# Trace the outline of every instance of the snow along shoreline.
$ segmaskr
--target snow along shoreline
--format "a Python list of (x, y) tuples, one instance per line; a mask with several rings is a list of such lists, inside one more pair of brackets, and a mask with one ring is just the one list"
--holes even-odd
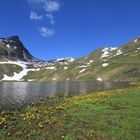
[(4, 79), (3, 77), (2, 81), (21, 81), (21, 79), (25, 76), (26, 76), (29, 71), (35, 71), (35, 69), (27, 69), (27, 64), (29, 63), (20, 61), (15, 62), (13, 61), (9, 61), (7, 62), (0, 62), (0, 64), (12, 64), (17, 65), (21, 67), (22, 67), (23, 70), (22, 71), (18, 73), (14, 72), (14, 76), (11, 77), (4, 74)]

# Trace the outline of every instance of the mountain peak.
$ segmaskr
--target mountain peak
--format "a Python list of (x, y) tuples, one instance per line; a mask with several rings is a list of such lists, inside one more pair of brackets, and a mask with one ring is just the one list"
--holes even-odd
[(0, 39), (3, 40), (1, 39), (10, 40), (16, 39), (20, 40), (18, 35), (14, 35), (16, 36), (4, 37), (6, 38), (2, 37)]
[(14, 35), (16, 36), (11, 36), (6, 39), (16, 39), (20, 40), (19, 37), (20, 36)]
[(20, 40), (18, 36), (12, 36), (10, 37), (4, 38), (0, 38), (0, 60), (5, 60), (16, 61), (20, 61), (18, 60), (28, 62), (33, 62), (35, 59), (28, 51), (24, 46), (22, 42)]

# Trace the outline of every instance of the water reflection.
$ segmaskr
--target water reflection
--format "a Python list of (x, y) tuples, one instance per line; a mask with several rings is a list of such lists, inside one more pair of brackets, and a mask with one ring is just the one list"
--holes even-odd
[(65, 90), (64, 88), (65, 92), (65, 96), (68, 96), (69, 92), (69, 82), (66, 82), (64, 86)]
[(88, 86), (86, 82), (85, 83), (81, 83), (79, 84), (80, 88), (79, 86), (80, 92), (80, 93), (84, 93), (84, 95), (87, 91)]
[(102, 83), (103, 82), (62, 82), (56, 83), (58, 82), (46, 83), (37, 83), (19, 82), (13, 82), (7, 83), (9, 82), (2, 82), (4, 83), (0, 83), (0, 109), (15, 107), (24, 106), (25, 104), (29, 104), (30, 102), (35, 101), (41, 98), (45, 98), (57, 96), (67, 96), (77, 94), (84, 94), (102, 90), (108, 90), (118, 88), (126, 87), (129, 85), (126, 83), (106, 82)]

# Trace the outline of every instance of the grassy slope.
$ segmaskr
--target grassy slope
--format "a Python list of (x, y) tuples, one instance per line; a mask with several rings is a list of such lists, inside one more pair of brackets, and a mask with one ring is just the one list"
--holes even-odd
[[(113, 56), (116, 54), (118, 50), (108, 51), (110, 52), (110, 56), (106, 58), (106, 62), (104, 62), (102, 57), (101, 59), (101, 57), (103, 53), (103, 48), (99, 48), (91, 53), (83, 57), (79, 58), (75, 61), (69, 65), (67, 70), (64, 70), (64, 66), (58, 64), (55, 64), (57, 70), (56, 71), (52, 70), (45, 70), (42, 66), (42, 70), (37, 72), (33, 71), (28, 73), (28, 75), (24, 77), (25, 80), (30, 79), (34, 79), (37, 81), (52, 81), (55, 77), (57, 81), (65, 81), (69, 78), (69, 81), (96, 81), (98, 77), (102, 78), (104, 82), (105, 81), (140, 81), (140, 49), (139, 51), (140, 45), (140, 38), (137, 38), (137, 42), (134, 41), (136, 40), (133, 40), (118, 47), (118, 49), (122, 50), (123, 54), (118, 56)], [(12, 76), (14, 71), (18, 72), (22, 70), (18, 67), (14, 68), (16, 66), (8, 65), (0, 65), (0, 79), (4, 78), (3, 77), (3, 74), (7, 74), (8, 76)], [(8, 51), (15, 51), (14, 48), (9, 50), (6, 46), (6, 44), (1, 44), (0, 42), (0, 61), (4, 61), (4, 59), (8, 57)], [(86, 68), (76, 68), (77, 66), (86, 65), (91, 61), (92, 59), (94, 62), (90, 64), (90, 66)], [(21, 54), (22, 52), (21, 48), (19, 48), (16, 52), (16, 54)], [(109, 64), (106, 68), (101, 65), (104, 63), (108, 63)], [(79, 72), (84, 69), (86, 70), (80, 74)], [(14, 57), (11, 56), (12, 61)], [(16, 46), (21, 45), (20, 43)]]
[(10, 111), (2, 111), (0, 114), (0, 140), (16, 139), (23, 140), (21, 139), (48, 140), (81, 140), (139, 140), (140, 138), (140, 103), (140, 88), (135, 88), (136, 89), (113, 90), (115, 91), (98, 92), (95, 94), (83, 95), (66, 98), (62, 97), (55, 98), (47, 100), (47, 102), (42, 100), (35, 104), (30, 105), (22, 110)]
[(136, 54), (134, 55), (130, 55), (126, 56), (122, 55), (118, 57), (118, 56), (113, 58), (109, 60), (109, 66), (105, 67), (106, 68), (101, 68), (99, 72), (105, 79), (106, 80), (119, 80), (126, 81), (124, 80), (131, 81), (140, 81), (139, 75), (139, 71), (140, 67), (139, 64), (135, 63), (139, 61), (140, 54)]
[[(124, 54), (118, 56), (114, 56), (117, 52), (117, 50), (112, 51), (108, 51), (110, 52), (110, 57), (106, 58), (105, 57), (106, 61), (105, 63), (102, 58), (101, 57), (103, 53), (102, 50), (104, 48), (100, 48), (85, 56), (77, 59), (72, 63), (69, 65), (67, 70), (64, 70), (64, 65), (55, 64), (56, 70), (57, 71), (51, 70), (46, 70), (42, 67), (43, 68), (39, 71), (33, 71), (29, 72), (27, 76), (24, 77), (25, 81), (28, 79), (34, 79), (37, 81), (53, 81), (54, 77), (58, 81), (65, 81), (69, 78), (69, 81), (96, 81), (98, 77), (100, 77), (105, 81), (140, 81), (140, 50), (137, 49), (140, 47), (140, 38), (137, 43), (133, 41), (131, 41), (117, 48), (121, 49)], [(9, 65), (4, 66), (0, 65), (0, 79), (4, 78), (3, 77), (3, 73), (8, 75), (12, 77), (13, 73), (17, 68), (10, 68), (14, 66), (7, 66)], [(90, 64), (91, 65), (85, 68), (77, 68), (77, 66), (87, 65), (92, 59), (94, 62)], [(4, 53), (7, 48), (7, 47), (0, 46), (1, 47), (0, 52), (0, 53)], [(109, 66), (104, 67), (101, 65), (108, 62)], [(79, 72), (84, 69), (85, 69), (85, 71), (81, 73)], [(3, 59), (0, 56), (0, 60)]]
[(12, 77), (14, 74), (14, 72), (18, 73), (23, 70), (20, 66), (11, 64), (0, 64), (0, 79), (2, 79), (4, 74), (5, 74)]
[[(105, 81), (140, 81), (140, 76), (139, 78), (140, 70), (140, 51), (136, 53), (135, 53), (137, 46), (132, 46), (131, 42), (129, 45), (129, 42), (126, 46), (128, 45), (131, 48), (127, 48), (126, 52), (125, 50), (125, 56), (124, 54), (110, 58), (105, 62), (100, 58), (102, 53), (101, 50), (102, 49), (99, 49), (92, 53), (84, 57), (78, 59), (74, 62), (69, 65), (67, 70), (64, 70), (64, 66), (60, 65), (57, 65), (56, 68), (57, 69), (56, 71), (50, 70), (42, 70), (39, 72), (29, 72), (29, 74), (24, 78), (27, 79), (37, 79), (37, 81), (52, 81), (53, 78), (56, 78), (58, 82), (59, 81), (65, 81), (68, 79), (71, 81), (96, 81), (97, 77), (103, 77), (101, 78)], [(78, 66), (87, 65), (87, 64), (90, 60), (94, 60), (94, 62), (90, 64), (90, 66), (86, 68), (77, 69), (76, 67)], [(102, 66), (103, 63), (108, 63), (109, 65), (105, 67)], [(84, 72), (80, 73), (79, 73), (82, 69), (86, 69)], [(120, 48), (125, 48), (125, 46), (124, 46)], [(115, 54), (116, 54), (116, 52), (112, 52)]]
[(77, 69), (74, 68), (79, 64), (76, 62), (75, 62), (71, 64), (67, 66), (67, 68), (68, 66), (68, 70), (64, 70), (64, 66), (65, 68), (66, 66), (58, 65), (56, 65), (56, 69), (58, 70), (47, 70), (43, 69), (37, 72), (32, 71), (28, 73), (28, 75), (24, 77), (25, 80), (30, 79), (37, 79), (37, 81), (51, 81), (54, 79), (52, 78), (56, 78), (59, 81), (66, 81), (67, 79), (67, 78), (72, 81), (74, 81), (76, 76), (78, 73)]

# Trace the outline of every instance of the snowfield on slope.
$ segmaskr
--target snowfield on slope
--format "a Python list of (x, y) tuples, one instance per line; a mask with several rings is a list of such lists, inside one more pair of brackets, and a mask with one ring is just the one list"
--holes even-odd
[(102, 67), (105, 67), (109, 65), (109, 63), (106, 63), (102, 64)]
[(4, 78), (1, 80), (6, 81), (21, 81), (21, 79), (25, 76), (26, 76), (29, 71), (35, 71), (35, 69), (27, 69), (27, 65), (28, 63), (20, 61), (15, 62), (13, 61), (9, 61), (7, 62), (0, 62), (0, 64), (12, 64), (17, 65), (21, 67), (22, 67), (23, 70), (19, 73), (15, 73), (14, 71), (14, 76), (10, 77), (11, 76), (4, 75)]

